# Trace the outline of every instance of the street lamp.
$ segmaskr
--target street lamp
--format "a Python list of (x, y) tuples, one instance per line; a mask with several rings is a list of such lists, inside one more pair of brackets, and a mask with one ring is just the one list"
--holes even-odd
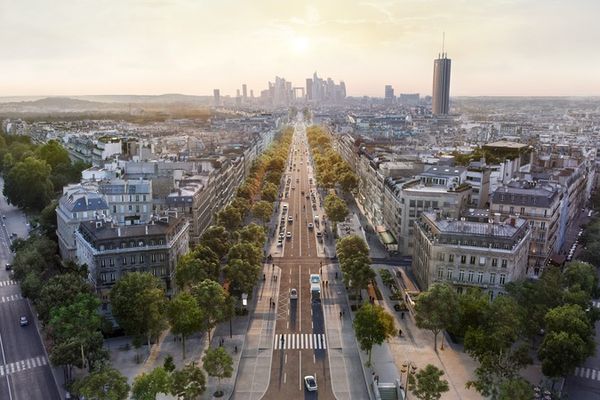
[(409, 380), (410, 376), (415, 374), (417, 369), (417, 366), (411, 361), (406, 361), (406, 362), (402, 364), (401, 372), (402, 374), (406, 373), (406, 377), (405, 394), (404, 400), (408, 400), (409, 384)]

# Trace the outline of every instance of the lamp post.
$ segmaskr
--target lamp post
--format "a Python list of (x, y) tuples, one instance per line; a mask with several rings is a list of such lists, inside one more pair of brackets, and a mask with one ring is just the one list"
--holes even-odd
[(406, 384), (404, 388), (405, 392), (405, 395), (404, 400), (408, 399), (409, 388), (408, 390), (409, 384), (409, 380), (410, 376), (415, 374), (417, 369), (417, 366), (411, 361), (406, 361), (406, 362), (402, 364), (401, 372), (402, 374), (406, 373)]

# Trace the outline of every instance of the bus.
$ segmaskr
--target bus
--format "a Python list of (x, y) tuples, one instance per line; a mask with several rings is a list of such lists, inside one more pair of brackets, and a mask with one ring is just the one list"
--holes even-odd
[(310, 289), (313, 300), (318, 300), (320, 299), (321, 287), (321, 279), (319, 275), (317, 274), (311, 274), (310, 277)]

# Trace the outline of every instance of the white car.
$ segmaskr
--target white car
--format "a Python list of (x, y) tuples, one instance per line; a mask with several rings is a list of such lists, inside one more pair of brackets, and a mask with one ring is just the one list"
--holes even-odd
[(283, 241), (282, 239), (278, 239), (277, 244), (278, 247), (282, 247), (283, 245)]
[(290, 291), (290, 300), (291, 298), (293, 300), (298, 299), (298, 294), (296, 289), (294, 288), (293, 287)]
[(307, 391), (312, 392), (317, 391), (318, 388), (316, 379), (314, 376), (308, 375), (304, 377), (304, 380)]
[(291, 239), (292, 237), (292, 236), (291, 232), (287, 232), (287, 236), (286, 234), (287, 239)]
[(289, 223), (293, 222), (293, 217), (291, 216), (288, 217), (288, 222), (291, 222)]
[(279, 238), (282, 239), (286, 236), (285, 235), (282, 231), (279, 235)]
[(314, 226), (312, 223), (308, 223), (308, 229), (311, 230), (315, 227)]

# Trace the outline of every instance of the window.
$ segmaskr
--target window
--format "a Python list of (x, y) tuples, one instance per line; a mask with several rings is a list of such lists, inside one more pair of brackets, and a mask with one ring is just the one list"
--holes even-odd
[(422, 208), (423, 206), (423, 200), (417, 200), (417, 206), (418, 208)]
[(505, 284), (506, 274), (501, 273), (499, 277), (499, 282), (502, 286), (503, 285)]
[(477, 284), (478, 283), (480, 284), (483, 283), (483, 272), (478, 272), (477, 280)]
[(416, 200), (410, 200), (409, 202), (409, 206), (411, 207), (415, 207), (416, 202), (414, 201)]
[(100, 281), (103, 283), (107, 282), (106, 281), (106, 275), (105, 273), (101, 273), (100, 276)]
[(161, 262), (165, 260), (165, 254), (163, 253), (161, 253), (159, 257), (159, 259)]
[(131, 264), (135, 264), (136, 262), (136, 258), (135, 256), (131, 256), (130, 259)]
[(461, 255), (461, 264), (465, 264), (466, 262), (466, 255)]
[(438, 271), (438, 279), (443, 279), (444, 271), (444, 269), (443, 268), (439, 268)]
[(480, 257), (479, 260), (479, 265), (483, 266), (486, 265), (486, 257)]
[(432, 208), (438, 208), (438, 201), (432, 201)]
[(106, 265), (106, 263), (104, 259), (100, 260), (100, 265), (101, 267), (105, 267)]
[(127, 265), (127, 260), (126, 256), (123, 256), (122, 259), (122, 265)]
[(140, 258), (140, 263), (144, 263), (144, 255), (140, 255), (139, 260)]
[(449, 262), (453, 263), (454, 261), (454, 256), (453, 254), (449, 254)]
[(474, 278), (474, 271), (469, 271), (468, 274), (468, 280), (469, 282), (473, 282)]
[(465, 271), (464, 270), (460, 270), (459, 273), (459, 281), (464, 281), (464, 275)]
[(510, 209), (510, 214), (514, 214), (514, 207), (511, 206)]
[(540, 224), (540, 228), (543, 229), (545, 229), (545, 221), (542, 221)]
[(438, 253), (438, 261), (444, 261), (445, 259), (445, 253)]
[(492, 258), (492, 267), (497, 267), (498, 265), (498, 259), (496, 258)]
[(470, 264), (473, 265), (476, 263), (476, 258), (475, 256), (471, 256), (470, 259)]
[(525, 215), (525, 208), (523, 207), (521, 207), (520, 212), (522, 215)]
[(114, 266), (114, 259), (112, 258), (109, 259), (109, 264), (111, 267)]
[(501, 266), (503, 268), (507, 268), (507, 261), (506, 259), (502, 259)]
[(128, 210), (131, 211), (132, 211), (132, 205), (130, 205), (132, 204), (128, 205)]
[(153, 253), (151, 256), (151, 260), (152, 262), (156, 262), (156, 254)]
[(490, 284), (495, 284), (496, 276), (496, 274), (494, 273), (490, 273), (490, 277), (489, 280)]
[(452, 280), (453, 278), (453, 270), (451, 269), (447, 269), (447, 271), (446, 276), (447, 280)]

